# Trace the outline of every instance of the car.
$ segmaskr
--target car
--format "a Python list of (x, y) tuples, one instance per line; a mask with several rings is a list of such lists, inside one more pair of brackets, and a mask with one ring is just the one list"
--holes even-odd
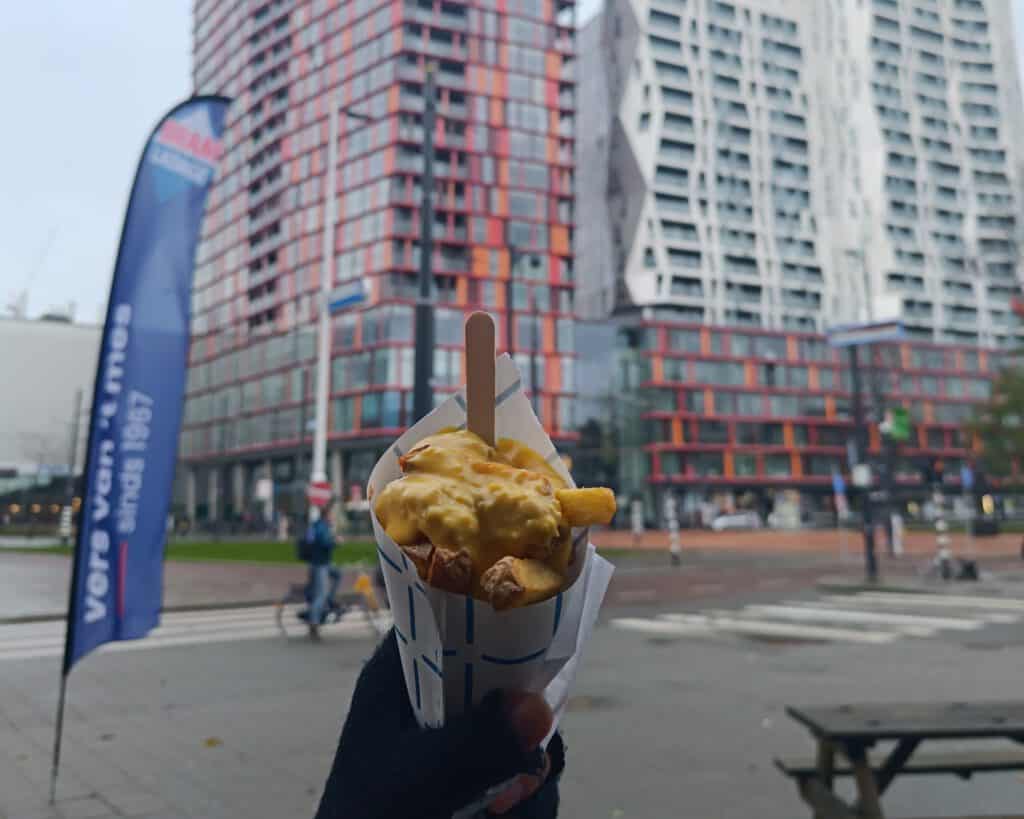
[(718, 531), (752, 529), (758, 529), (762, 528), (763, 524), (759, 515), (753, 511), (741, 511), (733, 513), (720, 515), (713, 520), (711, 524), (711, 530)]

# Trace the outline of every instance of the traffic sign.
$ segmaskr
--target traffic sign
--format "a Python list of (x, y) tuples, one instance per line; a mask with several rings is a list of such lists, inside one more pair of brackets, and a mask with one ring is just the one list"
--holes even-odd
[(884, 420), (879, 426), (880, 432), (895, 441), (907, 441), (910, 437), (910, 414), (905, 408), (897, 407), (886, 410)]
[(326, 295), (327, 310), (331, 315), (363, 302), (367, 299), (366, 285), (364, 279), (355, 279), (336, 288)]
[(834, 347), (846, 347), (900, 340), (905, 336), (902, 321), (895, 320), (845, 325), (831, 329), (827, 332), (829, 344)]
[(255, 484), (255, 496), (257, 500), (264, 501), (270, 501), (273, 497), (273, 481), (269, 478), (259, 478)]
[(323, 506), (329, 503), (333, 493), (330, 483), (326, 481), (315, 481), (309, 483), (306, 490), (307, 498), (310, 504), (316, 506)]

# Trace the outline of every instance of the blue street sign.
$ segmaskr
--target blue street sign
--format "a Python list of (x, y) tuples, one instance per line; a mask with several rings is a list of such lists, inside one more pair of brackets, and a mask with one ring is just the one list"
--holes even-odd
[(873, 322), (846, 325), (830, 329), (827, 333), (829, 344), (834, 347), (845, 347), (902, 340), (904, 336), (904, 329), (901, 320)]
[(327, 303), (328, 313), (334, 314), (355, 305), (366, 301), (367, 297), (365, 282), (361, 279), (357, 279), (337, 287), (327, 295)]

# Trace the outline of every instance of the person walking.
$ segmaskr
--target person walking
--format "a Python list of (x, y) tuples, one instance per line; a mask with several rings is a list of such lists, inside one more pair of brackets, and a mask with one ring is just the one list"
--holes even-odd
[(310, 603), (307, 613), (310, 639), (319, 641), (319, 626), (323, 623), (329, 601), (333, 600), (341, 579), (341, 571), (332, 562), (333, 551), (336, 545), (331, 528), (320, 507), (313, 507), (310, 512), (311, 522), (305, 535), (309, 558), (309, 573)]

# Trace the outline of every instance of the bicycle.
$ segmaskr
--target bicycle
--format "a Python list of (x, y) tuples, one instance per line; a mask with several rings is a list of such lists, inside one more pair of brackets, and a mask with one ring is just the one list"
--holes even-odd
[[(356, 610), (362, 611), (365, 620), (377, 637), (383, 636), (389, 626), (387, 614), (387, 599), (383, 589), (383, 583), (378, 571), (378, 584), (366, 571), (360, 570), (351, 591), (338, 593), (328, 598), (321, 627), (339, 623), (346, 614)], [(304, 608), (308, 611), (311, 600), (310, 585), (308, 581), (303, 583), (292, 583), (286, 593), (275, 606), (275, 620), (278, 629), (286, 639), (292, 639), (288, 627), (289, 622), (300, 623), (306, 626), (309, 622), (301, 616)]]

